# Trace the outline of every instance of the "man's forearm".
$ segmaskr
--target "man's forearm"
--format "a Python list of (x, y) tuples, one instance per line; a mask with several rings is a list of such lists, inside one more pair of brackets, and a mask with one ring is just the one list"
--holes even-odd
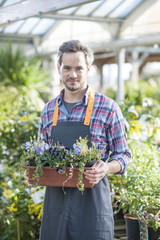
[(112, 174), (119, 173), (121, 171), (121, 167), (120, 163), (116, 160), (112, 160), (111, 162), (107, 162), (106, 165), (107, 165), (106, 170), (106, 174)]

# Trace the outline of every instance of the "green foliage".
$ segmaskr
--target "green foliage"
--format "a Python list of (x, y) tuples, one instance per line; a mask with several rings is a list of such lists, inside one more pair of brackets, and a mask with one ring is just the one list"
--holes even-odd
[(0, 48), (0, 93), (1, 97), (0, 102), (0, 111), (2, 111), (4, 107), (9, 109), (14, 103), (19, 101), (19, 96), (26, 96), (27, 101), (31, 102), (35, 106), (40, 108), (44, 103), (41, 98), (47, 100), (50, 91), (49, 86), (49, 82), (48, 73), (41, 68), (42, 62), (37, 56), (31, 57), (33, 58), (28, 58), (23, 55), (23, 51), (19, 46), (14, 53), (11, 43), (4, 49)]
[[(28, 103), (25, 102), (25, 98), (21, 98), (21, 103), (17, 104), (15, 108), (9, 110), (1, 113), (2, 118), (0, 124), (0, 135), (1, 139), (0, 146), (0, 158), (1, 162), (0, 167), (3, 167), (3, 169), (0, 173), (0, 191), (1, 195), (0, 204), (0, 231), (1, 239), (17, 239), (17, 235), (19, 231), (20, 238), (28, 240), (33, 239), (38, 239), (40, 223), (39, 215), (42, 207), (42, 205), (36, 205), (33, 201), (30, 194), (23, 189), (26, 188), (26, 181), (20, 171), (20, 158), (22, 151), (20, 146), (25, 142), (26, 142), (30, 135), (36, 135), (38, 131), (38, 127), (39, 117), (40, 113), (32, 106)], [(19, 223), (19, 230), (18, 232), (18, 228), (17, 223)]]
[[(158, 80), (152, 79), (147, 80), (149, 81), (139, 80), (136, 84), (131, 81), (132, 80), (125, 81), (125, 101), (126, 101), (133, 105), (138, 105), (142, 106), (145, 99), (146, 98), (150, 98), (153, 100), (153, 104), (155, 104), (159, 103), (160, 99), (160, 82), (159, 84)], [(105, 95), (115, 100), (116, 100), (116, 91), (112, 88), (107, 88)]]
[[(0, 232), (1, 238), (2, 240), (9, 239), (17, 240), (18, 233), (18, 231), (22, 240), (23, 239), (38, 239), (39, 237), (38, 231), (39, 232), (38, 228), (40, 228), (40, 222), (37, 218), (36, 214), (29, 214), (29, 210), (30, 206), (35, 205), (31, 197), (27, 192), (28, 191), (24, 191), (24, 181), (23, 177), (19, 176), (14, 172), (11, 173), (10, 169), (8, 168), (7, 167), (3, 173), (3, 177), (1, 173), (1, 179), (2, 177), (3, 181), (1, 184), (1, 190), (3, 193), (3, 197), (0, 201), (0, 210), (1, 208), (0, 215)], [(11, 185), (13, 186), (8, 187), (7, 183), (13, 184)], [(18, 230), (18, 226), (16, 225), (19, 225), (19, 231)], [(10, 180), (6, 182), (6, 180)]]
[(33, 106), (31, 106), (25, 102), (25, 98), (23, 98), (21, 103), (22, 104), (18, 106), (18, 109), (15, 109), (5, 112), (6, 114), (1, 113), (4, 117), (1, 119), (0, 126), (0, 133), (1, 137), (0, 148), (0, 159), (5, 161), (5, 164), (6, 162), (8, 166), (14, 165), (14, 166), (18, 164), (19, 162), (20, 156), (22, 152), (21, 149), (21, 144), (25, 142), (28, 137), (32, 134), (37, 134), (38, 128), (39, 118), (40, 112), (36, 110)]
[[(124, 213), (128, 212), (132, 215), (138, 215), (139, 213), (143, 213), (145, 218), (145, 223), (151, 225), (156, 231), (160, 223), (160, 211), (159, 213), (160, 205), (160, 183), (159, 179), (160, 169), (159, 170), (160, 162), (160, 152), (156, 146), (155, 148), (152, 144), (132, 143), (130, 146), (132, 154), (132, 158), (126, 174), (122, 176), (115, 176), (111, 177), (110, 181), (112, 182), (112, 187), (115, 192), (120, 194), (120, 197), (118, 201), (120, 204), (118, 209), (123, 209)], [(115, 186), (113, 183), (114, 180)]]
[(116, 100), (116, 91), (112, 88), (110, 87), (109, 89), (108, 87), (105, 93), (106, 96), (114, 100)]
[(160, 164), (160, 152), (158, 146), (160, 143), (160, 118), (159, 111), (160, 105), (154, 105), (150, 106), (146, 105), (145, 107), (139, 106), (135, 106), (131, 103), (125, 100), (125, 103), (120, 106), (122, 110), (124, 116), (126, 120), (126, 126), (128, 141), (131, 151), (132, 158), (129, 166), (125, 175), (115, 175), (109, 176), (109, 180), (112, 192), (115, 193), (113, 200), (114, 203), (118, 198), (119, 210), (123, 209), (124, 213), (128, 212), (135, 215), (139, 216), (143, 217), (143, 222), (148, 225), (152, 226), (156, 231), (160, 223), (160, 180), (159, 182), (160, 170), (159, 168)]
[(158, 103), (160, 98), (160, 85), (157, 80), (151, 79), (147, 81), (141, 80), (139, 80), (137, 84), (134, 84), (134, 83), (130, 81), (126, 81), (125, 86), (125, 99), (133, 103), (133, 105), (142, 105), (143, 103), (143, 99), (146, 98), (151, 98), (156, 102), (154, 103)]

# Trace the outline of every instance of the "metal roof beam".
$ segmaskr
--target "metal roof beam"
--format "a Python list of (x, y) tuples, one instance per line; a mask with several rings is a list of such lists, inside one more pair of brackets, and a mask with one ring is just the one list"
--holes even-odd
[(42, 18), (46, 17), (47, 18), (51, 18), (61, 20), (67, 20), (65, 19), (72, 20), (88, 21), (99, 22), (121, 22), (125, 21), (123, 19), (115, 18), (104, 18), (98, 17), (84, 16), (72, 15), (52, 14), (44, 14), (40, 16), (37, 17), (42, 17)]
[(148, 34), (150, 35), (138, 36), (137, 38), (129, 39), (118, 39), (108, 42), (102, 42), (99, 44), (95, 44), (89, 46), (92, 48), (96, 51), (109, 51), (117, 49), (124, 47), (125, 48), (141, 46), (152, 46), (156, 44), (160, 44), (160, 34)]
[(3, 41), (7, 42), (11, 40), (12, 42), (21, 43), (26, 43), (33, 44), (33, 35), (32, 37), (27, 35), (28, 36), (24, 35), (26, 36), (20, 36), (16, 34), (6, 34), (2, 33), (1, 35), (0, 33), (0, 41), (3, 42)]
[(65, 0), (61, 1), (57, 0), (23, 0), (23, 1), (15, 3), (15, 4), (4, 7), (0, 7), (0, 17), (1, 15), (0, 22), (0, 26), (2, 26), (6, 24), (31, 17), (37, 15), (39, 16), (44, 13), (50, 13), (67, 8), (80, 5), (87, 3), (89, 3), (95, 1), (99, 1), (97, 0)]
[(126, 48), (126, 51), (131, 52), (136, 50), (138, 53), (143, 53), (143, 52), (151, 54), (153, 54), (157, 55), (155, 54), (159, 55), (160, 53), (160, 48), (148, 47), (138, 47), (134, 48)]

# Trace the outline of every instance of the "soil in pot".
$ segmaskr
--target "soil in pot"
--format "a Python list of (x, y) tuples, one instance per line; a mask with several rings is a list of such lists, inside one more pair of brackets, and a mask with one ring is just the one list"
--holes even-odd
[(91, 161), (86, 163), (85, 166), (86, 167), (92, 167), (94, 163), (95, 164), (96, 163), (96, 159), (95, 159)]

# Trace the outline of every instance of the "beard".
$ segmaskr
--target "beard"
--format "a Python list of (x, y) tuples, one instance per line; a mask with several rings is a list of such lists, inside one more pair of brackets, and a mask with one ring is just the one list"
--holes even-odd
[[(76, 91), (82, 87), (82, 84), (81, 84), (79, 79), (76, 79), (71, 78), (67, 79), (65, 82), (63, 81), (64, 86), (65, 84), (66, 89), (68, 89), (70, 91)], [(71, 82), (69, 81), (73, 81), (73, 83), (68, 84), (68, 82)]]

